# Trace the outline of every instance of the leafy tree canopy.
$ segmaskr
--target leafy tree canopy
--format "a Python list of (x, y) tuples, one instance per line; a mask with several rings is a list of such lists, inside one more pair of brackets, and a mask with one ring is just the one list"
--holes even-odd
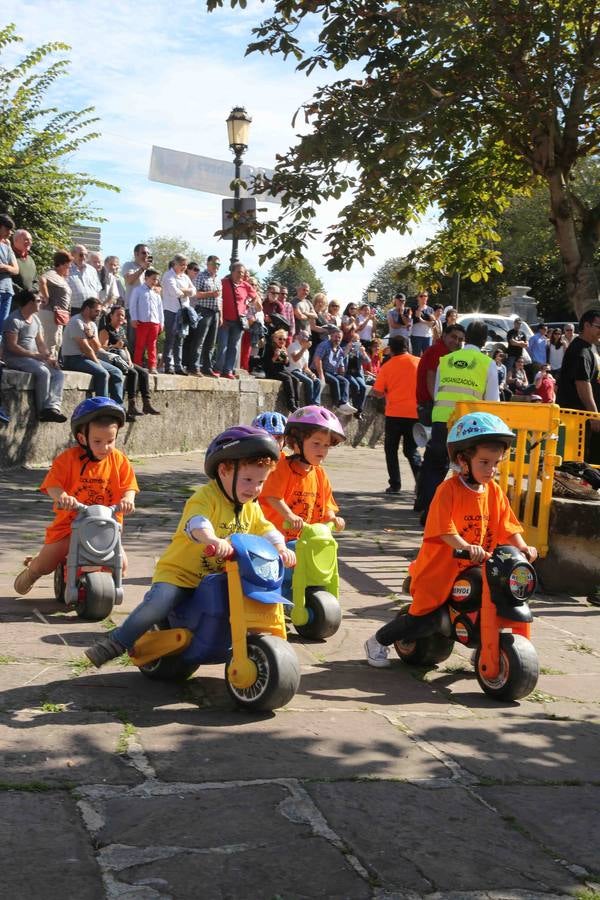
[(310, 262), (304, 258), (284, 257), (274, 264), (264, 282), (266, 288), (269, 283), (276, 281), (287, 287), (290, 299), (294, 299), (297, 286), (305, 282), (309, 284), (311, 296), (324, 290), (323, 286)]
[(78, 111), (61, 111), (55, 107), (45, 105), (45, 94), (68, 69), (68, 61), (63, 58), (50, 61), (53, 55), (69, 51), (68, 45), (58, 42), (50, 42), (32, 50), (15, 63), (6, 63), (7, 48), (22, 41), (13, 24), (0, 27), (0, 210), (10, 214), (19, 228), (26, 228), (34, 236), (34, 253), (39, 263), (46, 264), (57, 247), (69, 245), (72, 226), (83, 221), (103, 221), (86, 201), (86, 191), (91, 186), (117, 190), (112, 186), (81, 173), (68, 171), (64, 159), (98, 136), (97, 132), (90, 130), (98, 120), (91, 107)]
[[(370, 280), (369, 287), (377, 289), (377, 306), (386, 307), (393, 305), (393, 299), (396, 293), (403, 292), (409, 299), (416, 294), (420, 286), (415, 277), (411, 274), (405, 275), (407, 268), (407, 259), (402, 257), (395, 257), (389, 259), (381, 266), (376, 271)], [(363, 300), (368, 298), (366, 289), (363, 293)]]
[(206, 259), (206, 254), (196, 248), (184, 238), (178, 236), (164, 235), (157, 236), (148, 238), (145, 242), (152, 251), (153, 259), (153, 267), (163, 273), (167, 271), (170, 263), (176, 254), (180, 254), (186, 257), (190, 261), (196, 261), (199, 265), (203, 266)]
[[(258, 228), (256, 239), (269, 247), (265, 255), (300, 252), (317, 232), (313, 224), (317, 203), (351, 192), (351, 198), (326, 236), (329, 269), (340, 269), (373, 254), (372, 236), (390, 227), (404, 233), (434, 205), (440, 210), (442, 229), (419, 259), (432, 276), (459, 271), (477, 281), (502, 268), (496, 224), (512, 198), (542, 184), (548, 193), (551, 217), (565, 270), (568, 295), (579, 310), (598, 300), (598, 288), (590, 258), (600, 239), (600, 204), (589, 205), (572, 189), (571, 174), (577, 161), (598, 152), (600, 145), (600, 17), (597, 3), (589, 0), (402, 0), (275, 0), (272, 15), (254, 30), (255, 39), (247, 50), (292, 57), (301, 72), (333, 68), (346, 76), (320, 88), (301, 110), (309, 131), (278, 160), (271, 188), (281, 192), (286, 225), (269, 221)], [(302, 47), (303, 35), (309, 41), (318, 29), (316, 46)], [(223, 6), (225, 0), (206, 0), (209, 9)], [(229, 0), (232, 7), (246, 5), (242, 0)]]

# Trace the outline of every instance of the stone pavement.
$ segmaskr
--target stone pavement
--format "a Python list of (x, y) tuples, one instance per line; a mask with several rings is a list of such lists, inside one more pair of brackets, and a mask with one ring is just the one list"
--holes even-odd
[[(421, 533), (412, 509), (412, 490), (388, 499), (383, 454), (379, 449), (338, 448), (327, 465), (349, 530), (339, 537), (344, 614), (341, 630), (325, 643), (307, 643), (291, 636), (302, 665), (301, 690), (286, 709), (253, 717), (233, 708), (225, 689), (222, 666), (209, 666), (183, 685), (151, 683), (121, 659), (97, 673), (85, 665), (81, 650), (110, 624), (84, 623), (52, 601), (51, 578), (41, 581), (27, 598), (15, 599), (11, 584), (24, 554), (38, 548), (51, 506), (35, 489), (42, 473), (22, 470), (7, 473), (0, 490), (0, 620), (0, 704), (2, 895), (9, 900), (74, 897), (78, 900), (176, 898), (180, 900), (293, 900), (307, 898), (490, 898), (597, 897), (600, 868), (597, 834), (600, 805), (600, 612), (575, 596), (537, 596), (534, 633), (543, 671), (536, 692), (521, 703), (494, 703), (481, 693), (463, 648), (433, 671), (411, 670), (397, 659), (388, 670), (374, 670), (364, 663), (362, 641), (395, 612), (408, 562), (415, 556)], [(171, 536), (191, 486), (202, 482), (200, 453), (134, 461), (142, 489), (137, 514), (126, 523), (125, 544), (131, 561), (125, 603), (112, 617), (116, 622), (143, 597), (156, 558)], [(411, 475), (403, 469), (404, 484), (412, 489)]]

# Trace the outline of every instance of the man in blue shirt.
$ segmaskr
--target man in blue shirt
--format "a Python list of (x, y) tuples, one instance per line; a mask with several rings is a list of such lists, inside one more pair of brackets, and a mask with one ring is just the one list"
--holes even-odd
[(349, 403), (349, 379), (345, 377), (347, 360), (345, 354), (340, 345), (342, 334), (341, 330), (337, 329), (329, 334), (329, 338), (321, 342), (316, 349), (313, 360), (313, 367), (321, 382), (325, 382), (329, 385), (334, 405), (339, 412), (351, 415), (357, 412), (356, 408)]
[(540, 324), (536, 332), (529, 338), (528, 345), (528, 350), (533, 364), (537, 366), (546, 365), (548, 358), (548, 330), (546, 325)]

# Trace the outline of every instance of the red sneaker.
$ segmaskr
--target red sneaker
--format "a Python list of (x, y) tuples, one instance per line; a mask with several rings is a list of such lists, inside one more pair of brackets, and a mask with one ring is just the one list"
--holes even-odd
[(236, 380), (236, 375), (235, 375), (232, 373), (228, 373), (221, 376), (222, 377), (231, 380)]

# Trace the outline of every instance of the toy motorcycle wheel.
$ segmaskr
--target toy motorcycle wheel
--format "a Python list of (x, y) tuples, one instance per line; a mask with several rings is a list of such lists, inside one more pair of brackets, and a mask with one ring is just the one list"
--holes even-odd
[(257, 668), (257, 677), (255, 682), (247, 688), (238, 688), (230, 682), (228, 671), (231, 655), (225, 665), (225, 678), (228, 691), (238, 705), (248, 710), (271, 710), (282, 707), (292, 699), (298, 688), (300, 680), (300, 669), (297, 657), (291, 646), (281, 638), (271, 635), (260, 635), (252, 634), (247, 637), (247, 650), (249, 659), (253, 661)]
[[(411, 641), (397, 641), (393, 644), (399, 657), (409, 665), (422, 666), (430, 666), (444, 661), (451, 655), (454, 644), (453, 638), (437, 633)], [(407, 614), (410, 604), (405, 604), (399, 611), (398, 616)]]
[(335, 634), (341, 625), (342, 612), (340, 603), (330, 592), (321, 589), (308, 587), (306, 591), (305, 600), (306, 609), (309, 615), (308, 623), (294, 627), (301, 637), (311, 640), (322, 640)]
[(78, 600), (75, 608), (79, 617), (90, 621), (100, 621), (108, 617), (112, 611), (115, 599), (115, 588), (113, 578), (109, 572), (88, 572), (80, 576), (78, 587)]
[(517, 700), (528, 696), (534, 689), (537, 683), (539, 675), (539, 663), (535, 648), (531, 642), (522, 635), (506, 633), (500, 633), (500, 670), (496, 679), (489, 679), (480, 670), (480, 650), (477, 651), (474, 665), (478, 682), (484, 692), (495, 699), (504, 700)]
[(54, 571), (53, 581), (55, 598), (59, 603), (65, 603), (65, 585), (66, 587), (64, 576), (64, 564), (60, 563)]
[[(182, 654), (176, 653), (153, 660), (139, 667), (140, 672), (146, 677), (151, 680), (164, 681), (186, 681), (199, 667), (199, 663), (190, 662), (184, 659)], [(155, 626), (155, 630), (163, 630), (168, 629), (172, 626), (166, 620)]]

